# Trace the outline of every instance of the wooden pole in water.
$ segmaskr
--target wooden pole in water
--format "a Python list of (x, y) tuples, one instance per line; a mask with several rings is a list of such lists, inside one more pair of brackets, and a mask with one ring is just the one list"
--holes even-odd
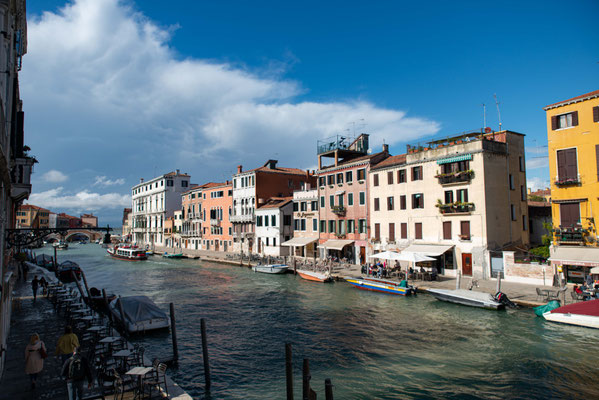
[(54, 268), (56, 272), (56, 270), (58, 265), (57, 260), (57, 248), (58, 247), (54, 246)]
[(79, 280), (78, 281), (75, 272), (71, 270), (71, 275), (73, 279), (76, 283), (82, 299), (85, 301), (85, 296)]
[(325, 380), (325, 399), (328, 400), (333, 400), (333, 386), (330, 379), (328, 378), (326, 379)]
[(290, 343), (285, 343), (285, 355), (286, 377), (286, 400), (293, 400), (294, 396), (293, 391), (293, 382), (292, 359), (292, 348)]
[(294, 275), (297, 275), (297, 261), (295, 257), (294, 257), (293, 261), (293, 265)]
[(460, 289), (461, 283), (461, 273), (462, 272), (458, 271), (456, 277), (456, 290)]
[(91, 302), (91, 296), (90, 292), (86, 278), (84, 271), (81, 271), (82, 276), (84, 284), (88, 297), (88, 298)]
[(204, 366), (205, 382), (205, 386), (206, 390), (210, 390), (211, 384), (210, 371), (208, 354), (206, 334), (206, 330), (205, 319), (201, 317), (201, 337), (203, 357)]
[(177, 342), (176, 325), (175, 314), (174, 303), (170, 303), (170, 309), (171, 331), (172, 341), (173, 351), (173, 355), (175, 363), (178, 361), (178, 346)]
[(107, 298), (106, 291), (105, 289), (102, 289), (102, 293), (105, 305), (109, 319), (111, 323), (113, 322), (112, 315), (109, 308), (109, 303)]
[(310, 400), (310, 379), (311, 379), (309, 367), (309, 362), (308, 358), (303, 360), (302, 379), (302, 400)]
[(501, 289), (501, 271), (498, 271), (497, 278), (496, 293), (499, 293)]

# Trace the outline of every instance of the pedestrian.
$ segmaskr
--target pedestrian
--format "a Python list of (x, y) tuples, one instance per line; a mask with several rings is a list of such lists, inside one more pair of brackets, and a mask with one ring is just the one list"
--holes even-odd
[(35, 333), (31, 336), (30, 341), (25, 350), (25, 372), (29, 375), (31, 383), (31, 388), (35, 388), (38, 375), (43, 370), (44, 360), (47, 356), (45, 344), (41, 341), (38, 334)]
[(71, 325), (67, 325), (64, 330), (64, 334), (59, 338), (56, 347), (55, 354), (61, 356), (61, 362), (62, 364), (71, 357), (76, 349), (80, 346), (79, 341), (77, 335), (73, 333)]
[(88, 389), (92, 387), (92, 375), (88, 360), (80, 353), (79, 349), (76, 349), (71, 356), (63, 365), (61, 375), (66, 378), (68, 394), (70, 400), (82, 400), (85, 380), (87, 379), (88, 385)]
[(31, 285), (33, 293), (34, 301), (36, 301), (37, 292), (39, 284), (39, 279), (38, 281), (37, 275), (35, 275), (33, 281), (32, 279)]
[(47, 295), (48, 282), (47, 281), (44, 276), (42, 276), (39, 281), (39, 283), (43, 290), (43, 295)]

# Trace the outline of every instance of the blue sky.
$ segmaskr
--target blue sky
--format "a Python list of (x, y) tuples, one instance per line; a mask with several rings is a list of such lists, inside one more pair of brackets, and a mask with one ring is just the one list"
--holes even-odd
[(260, 165), (268, 158), (277, 158), (283, 166), (312, 168), (316, 166), (315, 140), (364, 125), (377, 149), (382, 141), (390, 143), (392, 154), (405, 152), (405, 144), (482, 128), (483, 122), (482, 103), (487, 104), (487, 126), (499, 128), (493, 94), (499, 97), (503, 127), (526, 134), (529, 187), (548, 186), (546, 151), (546, 124), (542, 106), (599, 88), (599, 32), (596, 28), (599, 2), (593, 1), (561, 2), (337, 2), (168, 1), (152, 1), (80, 0), (71, 2), (28, 1), (29, 52), (23, 59), (21, 89), (26, 115), (26, 141), (40, 162), (36, 167), (32, 203), (72, 213), (94, 210), (103, 223), (116, 224), (133, 186), (142, 177), (146, 178), (178, 168), (191, 174), (195, 183), (228, 178), (238, 163), (248, 168)]

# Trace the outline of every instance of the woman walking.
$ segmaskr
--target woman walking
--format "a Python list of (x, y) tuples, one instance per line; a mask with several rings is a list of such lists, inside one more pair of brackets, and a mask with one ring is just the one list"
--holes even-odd
[(31, 382), (31, 387), (35, 388), (38, 374), (42, 371), (45, 358), (47, 354), (45, 344), (40, 339), (39, 334), (35, 333), (31, 336), (30, 341), (25, 350), (25, 372), (29, 375)]

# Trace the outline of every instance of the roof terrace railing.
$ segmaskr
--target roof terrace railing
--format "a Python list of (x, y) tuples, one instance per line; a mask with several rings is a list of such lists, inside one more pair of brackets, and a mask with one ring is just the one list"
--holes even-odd
[[(356, 138), (352, 137), (339, 135), (337, 135), (321, 140), (317, 140), (317, 154), (320, 154), (337, 150), (349, 150), (359, 152), (365, 152), (368, 150), (364, 148), (364, 142), (360, 141), (356, 142)], [(354, 144), (353, 148), (349, 149), (352, 144)]]

